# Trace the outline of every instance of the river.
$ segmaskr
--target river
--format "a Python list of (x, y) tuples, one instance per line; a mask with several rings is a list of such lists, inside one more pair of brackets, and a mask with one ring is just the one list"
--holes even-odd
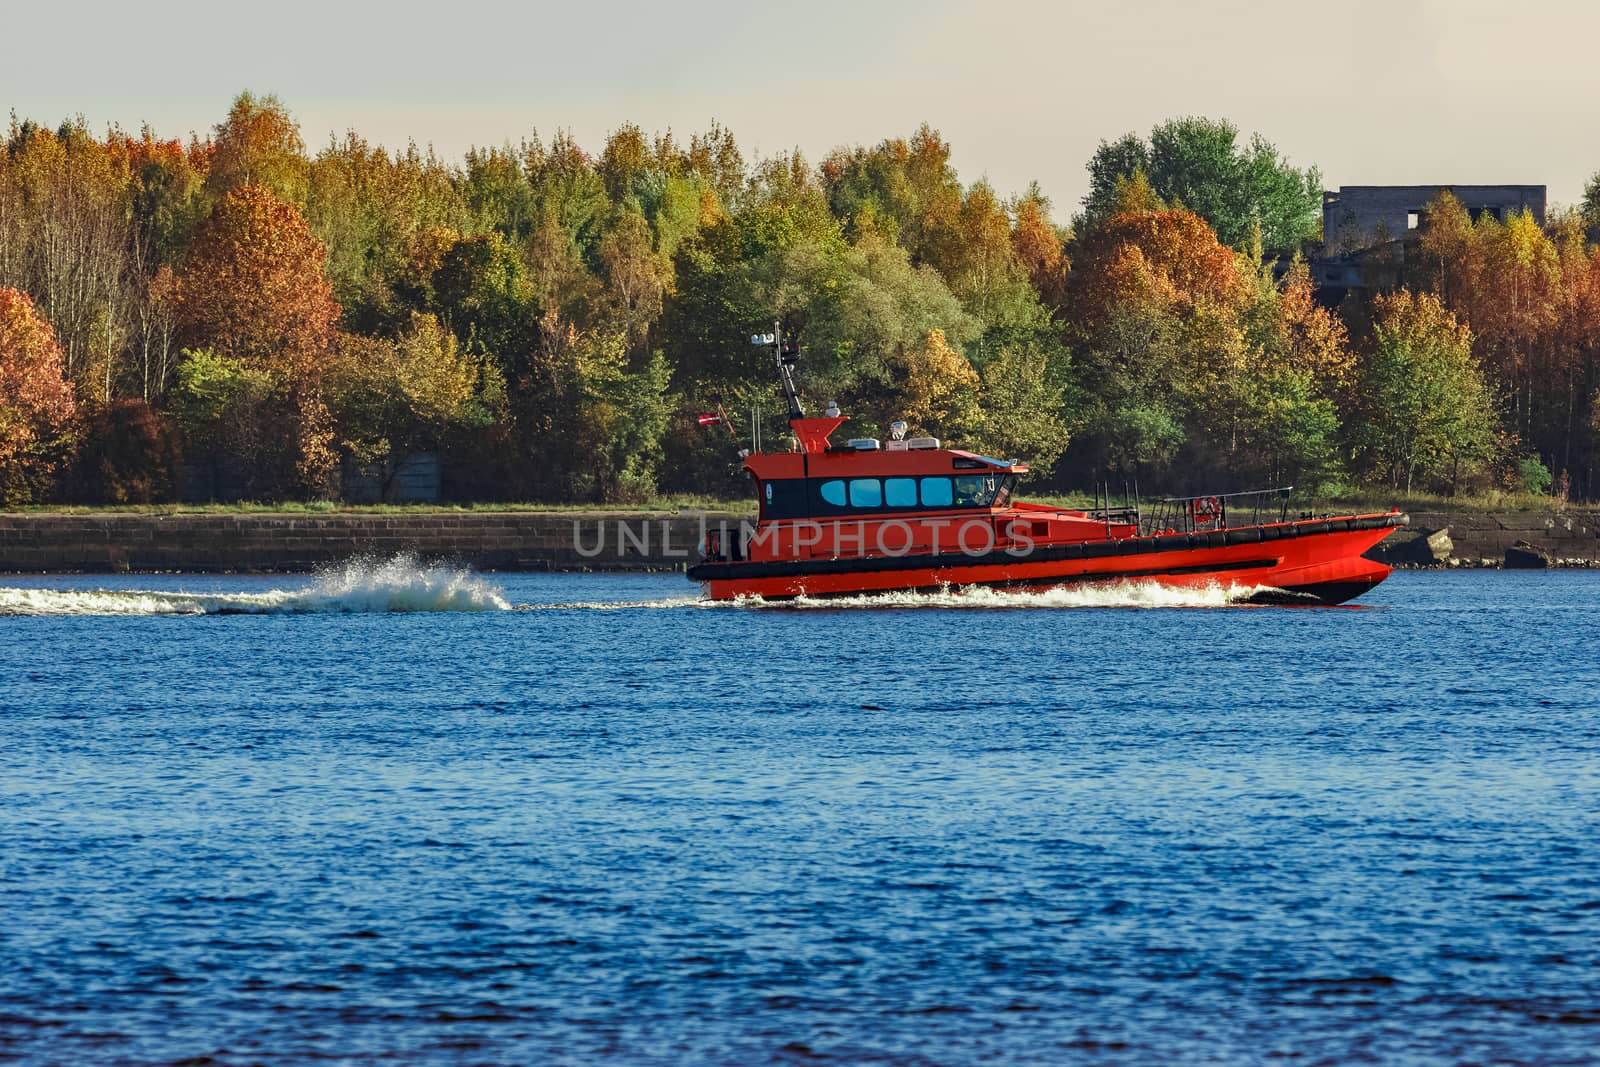
[(680, 575), (468, 575), (397, 560), (302, 579), (174, 576), (0, 578), (0, 1062), (23, 1064), (765, 1064), (886, 1064), (1593, 1063), (1600, 1032), (1600, 572), (1400, 573), (1347, 609), (1232, 607), (1225, 591), (1179, 594), (1129, 587), (1034, 596), (911, 597), (792, 607), (705, 605)]

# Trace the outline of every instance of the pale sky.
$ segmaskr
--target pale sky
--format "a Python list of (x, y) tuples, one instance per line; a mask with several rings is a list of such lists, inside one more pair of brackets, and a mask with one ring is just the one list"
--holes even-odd
[(349, 127), (392, 147), (413, 139), (457, 160), (469, 145), (520, 141), (529, 131), (570, 127), (585, 148), (598, 152), (608, 131), (627, 120), (686, 137), (717, 119), (733, 130), (747, 157), (799, 146), (814, 164), (832, 147), (908, 135), (925, 120), (950, 140), (963, 182), (986, 176), (1005, 195), (1037, 179), (1065, 222), (1086, 190), (1084, 163), (1100, 141), (1185, 113), (1229, 118), (1245, 132), (1260, 131), (1298, 166), (1317, 164), (1326, 184), (1543, 183), (1553, 202), (1573, 203), (1600, 162), (1600, 3), (1577, 0), (1355, 0), (1311, 4), (1289, 0), (1178, 0), (955, 3), (950, 0), (791, 0), (785, 3), (666, 0), (544, 3), (503, 0), (365, 3), (289, 0), (252, 6), (155, 0), (48, 5), (7, 0), (0, 22), (0, 107), (48, 123), (81, 113), (97, 131), (114, 121), (133, 131), (146, 120), (166, 137), (208, 130), (242, 89), (279, 94), (296, 115), (312, 151)]

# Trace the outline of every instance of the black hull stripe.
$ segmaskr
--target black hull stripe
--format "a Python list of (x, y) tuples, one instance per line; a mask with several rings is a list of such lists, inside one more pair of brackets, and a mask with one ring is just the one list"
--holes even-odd
[[(1117, 541), (1046, 546), (1018, 556), (1000, 549), (975, 556), (960, 554), (854, 557), (835, 559), (791, 560), (763, 562), (701, 563), (687, 569), (687, 577), (696, 581), (764, 579), (927, 569), (952, 570), (987, 566), (1044, 563), (1159, 553), (1250, 544), (1336, 532), (1357, 531), (1404, 526), (1409, 519), (1404, 515), (1387, 515), (1310, 521), (1284, 525), (1250, 527), (1200, 534), (1182, 534), (1133, 538)], [(1275, 565), (1275, 561), (1178, 568), (1151, 568), (1084, 575), (1087, 580), (1191, 573)]]

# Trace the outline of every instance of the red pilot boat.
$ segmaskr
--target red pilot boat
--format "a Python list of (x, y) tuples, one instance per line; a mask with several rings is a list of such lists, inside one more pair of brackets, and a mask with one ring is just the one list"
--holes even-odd
[(704, 585), (712, 599), (817, 597), (980, 586), (1029, 591), (1082, 583), (1144, 581), (1179, 587), (1238, 587), (1254, 600), (1340, 604), (1381, 583), (1392, 568), (1363, 558), (1362, 554), (1409, 520), (1399, 512), (1290, 519), (1287, 489), (1164, 499), (1153, 509), (1131, 506), (1072, 510), (1017, 501), (1012, 494), (1027, 465), (944, 447), (932, 438), (903, 439), (904, 424), (895, 424), (895, 441), (858, 439), (835, 445), (830, 438), (846, 420), (832, 405), (823, 417), (806, 417), (794, 381), (795, 353), (776, 332), (751, 339), (773, 349), (794, 438), (791, 451), (745, 453), (743, 466), (755, 483), (761, 513), (754, 528), (711, 530), (688, 577)]

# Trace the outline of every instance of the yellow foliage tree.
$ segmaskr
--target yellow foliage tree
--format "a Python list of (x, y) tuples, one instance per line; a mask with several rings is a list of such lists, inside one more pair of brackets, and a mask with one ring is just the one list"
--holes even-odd
[(894, 360), (904, 377), (898, 392), (900, 416), (913, 427), (939, 437), (950, 437), (972, 432), (980, 425), (982, 416), (978, 404), (979, 376), (966, 357), (948, 343), (942, 330), (930, 330), (922, 345), (899, 353)]

